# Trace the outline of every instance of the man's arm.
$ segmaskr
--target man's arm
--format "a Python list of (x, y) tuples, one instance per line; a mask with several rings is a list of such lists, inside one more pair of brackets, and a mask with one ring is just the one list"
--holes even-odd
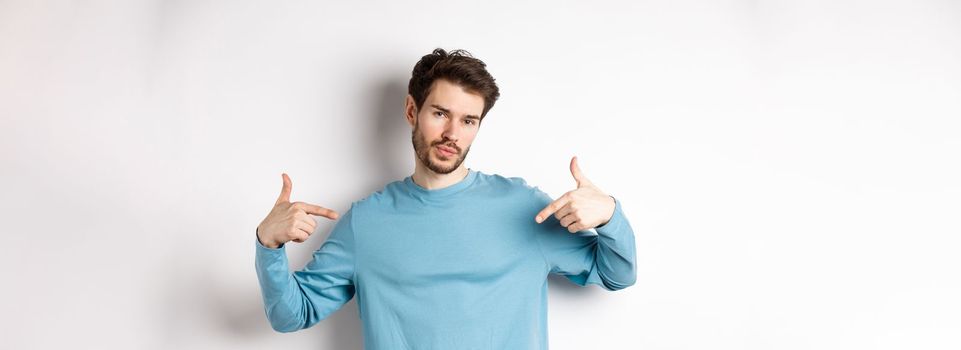
[(353, 206), (336, 225), (323, 245), (314, 253), (312, 261), (302, 270), (291, 274), (284, 245), (289, 241), (302, 242), (308, 239), (316, 228), (316, 222), (308, 215), (320, 215), (336, 221), (340, 215), (332, 210), (308, 203), (289, 201), (292, 185), (288, 176), (282, 173), (283, 183), (282, 191), (271, 211), (256, 229), (255, 266), (263, 297), (267, 317), (274, 329), (281, 332), (290, 332), (309, 327), (325, 318), (352, 298), (354, 294), (354, 235), (352, 221)]
[(310, 327), (340, 308), (354, 296), (354, 235), (351, 222), (353, 209), (347, 211), (337, 223), (329, 236), (319, 249), (314, 252), (312, 259), (302, 270), (290, 273), (284, 244), (274, 250), (265, 246), (257, 238), (255, 265), (265, 307), (265, 311), (272, 328), (279, 332), (290, 332)]
[[(578, 185), (577, 189), (570, 191), (553, 201), (549, 196), (535, 187), (533, 193), (536, 203), (544, 209), (537, 213), (535, 220), (539, 225), (536, 233), (537, 241), (552, 272), (564, 275), (574, 282), (584, 286), (588, 283), (599, 284), (610, 290), (622, 289), (634, 284), (636, 280), (636, 251), (633, 231), (621, 208), (620, 202), (602, 191), (583, 175), (574, 156), (571, 161), (571, 172)], [(595, 227), (597, 234), (587, 231)]]
[[(571, 233), (552, 215), (536, 226), (534, 234), (551, 272), (562, 275), (578, 285), (597, 284), (611, 291), (623, 289), (634, 284), (636, 280), (636, 250), (634, 233), (622, 210), (620, 201), (615, 199), (615, 208), (613, 214), (608, 222), (596, 228), (597, 234), (585, 229)], [(539, 204), (547, 205), (552, 202), (549, 196), (535, 187), (534, 194)]]

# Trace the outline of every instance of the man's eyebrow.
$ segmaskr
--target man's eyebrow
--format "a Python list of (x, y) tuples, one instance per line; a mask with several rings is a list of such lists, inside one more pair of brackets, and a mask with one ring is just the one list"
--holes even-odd
[(445, 113), (450, 114), (450, 110), (444, 107), (440, 106), (436, 104), (435, 104), (430, 105), (434, 108), (444, 112)]
[[(449, 109), (436, 104), (433, 104), (430, 106), (441, 111), (449, 115), (452, 113)], [(466, 115), (465, 118), (471, 119), (475, 119), (479, 120), (482, 119), (478, 116), (474, 115)]]

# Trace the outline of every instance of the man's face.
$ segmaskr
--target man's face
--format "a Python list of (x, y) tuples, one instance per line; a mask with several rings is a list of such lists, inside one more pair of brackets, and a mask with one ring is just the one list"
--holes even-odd
[(448, 174), (457, 169), (464, 160), (479, 129), (480, 117), (484, 107), (484, 100), (482, 96), (464, 90), (461, 86), (439, 78), (433, 84), (429, 94), (418, 111), (411, 95), (407, 99), (407, 120), (413, 126), (412, 141), (417, 158), (430, 170), (439, 174)]

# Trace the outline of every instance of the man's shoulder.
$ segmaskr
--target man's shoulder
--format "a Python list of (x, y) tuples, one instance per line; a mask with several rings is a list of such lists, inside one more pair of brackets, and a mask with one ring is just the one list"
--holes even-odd
[(481, 190), (502, 199), (516, 201), (519, 203), (534, 203), (538, 205), (543, 202), (543, 198), (547, 195), (537, 187), (528, 183), (526, 179), (518, 176), (509, 176), (497, 174), (491, 174), (479, 173), (479, 178), (483, 180), (485, 186)]
[(493, 173), (488, 174), (481, 171), (477, 171), (478, 175), (478, 183), (484, 186), (491, 187), (498, 190), (527, 192), (533, 189), (524, 178), (516, 176), (510, 176)]
[(489, 183), (493, 184), (492, 187), (500, 189), (504, 193), (514, 194), (537, 205), (541, 205), (552, 201), (548, 194), (538, 187), (529, 183), (522, 177), (513, 177), (496, 174), (485, 175)]

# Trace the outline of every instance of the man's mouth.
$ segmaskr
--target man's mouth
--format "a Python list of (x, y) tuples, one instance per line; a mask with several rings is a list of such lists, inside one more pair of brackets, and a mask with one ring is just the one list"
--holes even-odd
[(458, 153), (456, 149), (447, 146), (441, 145), (437, 145), (436, 147), (441, 154), (446, 157), (450, 157), (457, 154)]

